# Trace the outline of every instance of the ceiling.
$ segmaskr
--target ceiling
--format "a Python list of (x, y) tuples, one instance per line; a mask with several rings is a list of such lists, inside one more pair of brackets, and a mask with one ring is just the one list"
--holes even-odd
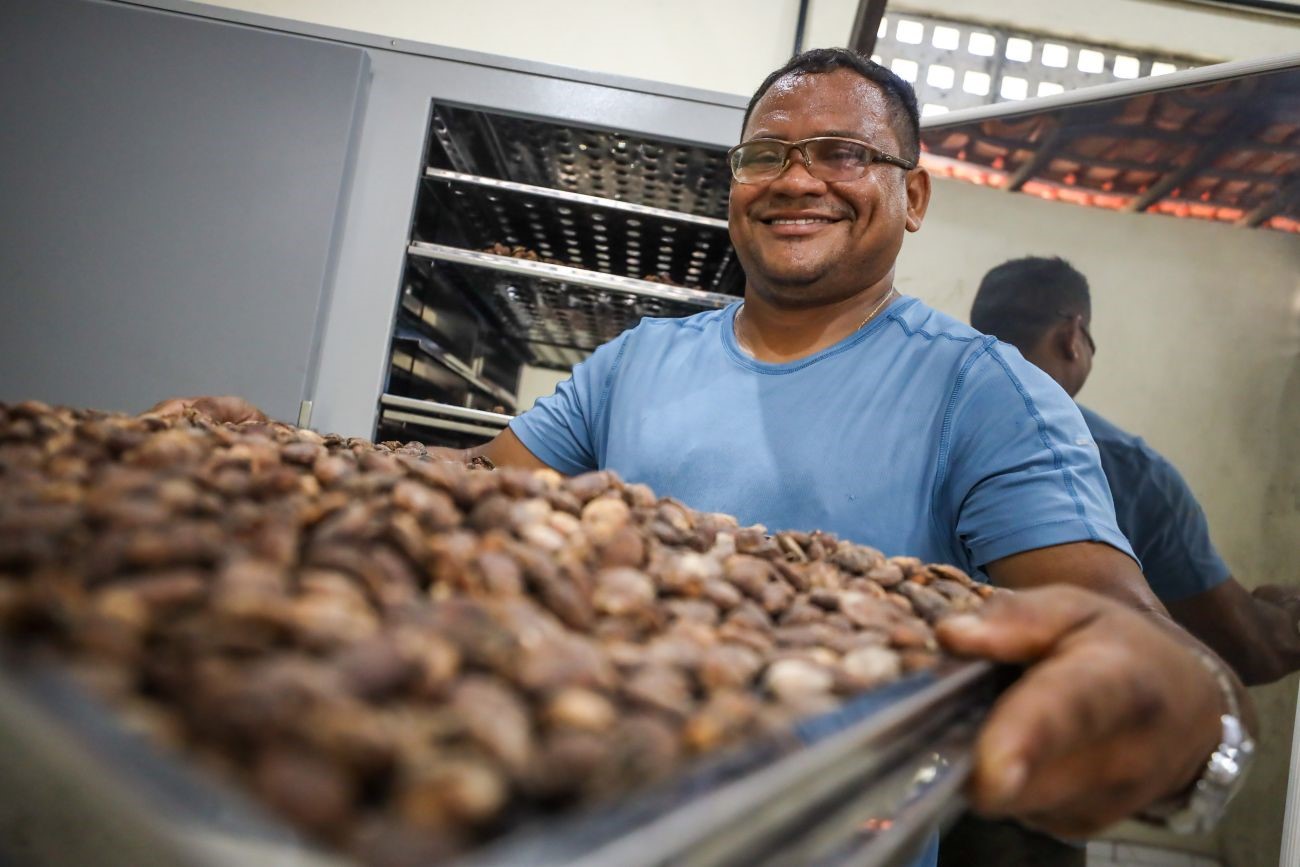
[(1300, 233), (1300, 55), (1289, 59), (1251, 64), (1225, 64), (1145, 80), (1085, 89), (1054, 97), (994, 105), (927, 119), (922, 132), (924, 164), (935, 174), (1009, 191), (1087, 206), (1205, 220)]

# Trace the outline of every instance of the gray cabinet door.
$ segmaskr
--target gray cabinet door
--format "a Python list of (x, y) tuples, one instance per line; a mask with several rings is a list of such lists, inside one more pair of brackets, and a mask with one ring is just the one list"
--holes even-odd
[(368, 56), (358, 48), (99, 0), (5, 0), (0, 10), (0, 260), (0, 401), (36, 400), (138, 412), (162, 397), (196, 393), (242, 393), (279, 418), (293, 419), (312, 382), (335, 245), (368, 78)]

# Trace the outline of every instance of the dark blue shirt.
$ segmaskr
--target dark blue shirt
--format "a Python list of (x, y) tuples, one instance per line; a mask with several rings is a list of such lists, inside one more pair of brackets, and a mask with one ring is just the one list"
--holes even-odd
[(1153, 592), (1164, 602), (1176, 601), (1210, 590), (1232, 576), (1211, 542), (1206, 517), (1192, 492), (1174, 466), (1139, 437), (1129, 434), (1085, 407), (1079, 407), (1096, 443), (1114, 500), (1119, 526), (1131, 543)]

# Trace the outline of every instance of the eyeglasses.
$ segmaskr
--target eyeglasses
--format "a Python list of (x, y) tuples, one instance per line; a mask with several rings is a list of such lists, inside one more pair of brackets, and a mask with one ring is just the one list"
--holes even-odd
[(814, 178), (826, 182), (845, 182), (861, 179), (872, 163), (881, 162), (897, 166), (910, 172), (917, 164), (886, 153), (862, 141), (838, 136), (820, 136), (792, 142), (773, 138), (760, 138), (739, 144), (728, 151), (728, 159), (733, 176), (737, 182), (746, 184), (761, 183), (777, 179), (790, 164), (792, 152), (798, 151), (806, 169)]
[(1079, 322), (1079, 326), (1086, 340), (1090, 350), (1091, 355), (1095, 357), (1097, 350), (1095, 342), (1088, 328), (1084, 323), (1082, 314), (1074, 313), (1070, 313), (1063, 311), (1058, 311), (1058, 315), (1064, 318), (1072, 320), (1077, 317)]

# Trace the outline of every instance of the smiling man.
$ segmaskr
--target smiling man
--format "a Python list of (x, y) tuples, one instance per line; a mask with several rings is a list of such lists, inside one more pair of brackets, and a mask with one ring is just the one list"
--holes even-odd
[(931, 194), (930, 176), (918, 165), (919, 120), (911, 87), (884, 68), (845, 50), (818, 50), (799, 55), (761, 84), (746, 113), (741, 141), (731, 152), (730, 234), (746, 275), (744, 303), (682, 319), (648, 319), (598, 350), (561, 386), (477, 452), (501, 465), (548, 466), (567, 474), (607, 468), (701, 509), (722, 511), (775, 528), (822, 529), (899, 554), (953, 563), (1012, 588), (1073, 585), (1026, 593), (992, 607), (980, 622), (953, 622), (941, 632), (952, 649), (1023, 663), (1035, 663), (994, 710), (980, 740), (972, 798), (989, 815), (1011, 815), (1059, 834), (1084, 835), (1163, 800), (1171, 811), (1228, 734), (1219, 715), (1249, 716), (1221, 664), (1170, 623), (1148, 588), (1115, 519), (1110, 494), (1085, 424), (1069, 397), (1039, 370), (967, 326), (895, 291), (895, 262), (906, 234), (921, 229)]
[(775, 529), (821, 529), (898, 554), (951, 563), (1025, 593), (990, 603), (979, 618), (955, 618), (939, 628), (950, 649), (1030, 666), (994, 709), (979, 738), (971, 797), (979, 810), (1018, 818), (1059, 834), (1083, 835), (1165, 800), (1162, 812), (1184, 810), (1197, 821), (1212, 818), (1233, 779), (1190, 790), (1212, 756), (1242, 743), (1236, 721), (1250, 710), (1221, 664), (1170, 622), (1148, 588), (1116, 523), (1108, 488), (1086, 427), (1071, 399), (1042, 372), (972, 329), (895, 290), (895, 260), (907, 233), (920, 230), (931, 194), (929, 175), (918, 166), (918, 109), (910, 87), (884, 68), (846, 50), (818, 50), (799, 55), (761, 84), (746, 113), (740, 144), (731, 151), (730, 235), (747, 276), (743, 303), (682, 319), (648, 319), (598, 350), (564, 383), (477, 453), (501, 465), (553, 468), (565, 474), (608, 468), (700, 509), (728, 512)]

